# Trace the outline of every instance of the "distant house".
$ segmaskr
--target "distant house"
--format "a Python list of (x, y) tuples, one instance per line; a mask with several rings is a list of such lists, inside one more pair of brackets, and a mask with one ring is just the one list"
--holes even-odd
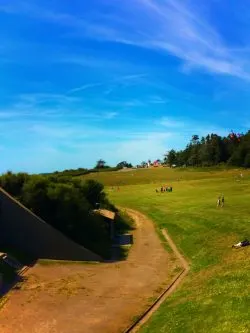
[(155, 167), (158, 167), (162, 165), (160, 161), (159, 160), (155, 160), (153, 163), (154, 168)]

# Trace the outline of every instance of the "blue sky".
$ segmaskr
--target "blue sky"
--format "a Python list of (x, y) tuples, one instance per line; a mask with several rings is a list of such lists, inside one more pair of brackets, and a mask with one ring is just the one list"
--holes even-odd
[(113, 165), (124, 159), (135, 164), (147, 159), (161, 158), (165, 152), (171, 148), (179, 149), (185, 146), (192, 134), (204, 135), (211, 131), (223, 135), (232, 129), (238, 131), (247, 131), (250, 126), (249, 115), (250, 95), (250, 8), (245, 0), (191, 0), (93, 0), (89, 1), (75, 0), (0, 0), (0, 173), (7, 170), (35, 172), (45, 172), (69, 168), (92, 167), (98, 158), (102, 158), (109, 164)]

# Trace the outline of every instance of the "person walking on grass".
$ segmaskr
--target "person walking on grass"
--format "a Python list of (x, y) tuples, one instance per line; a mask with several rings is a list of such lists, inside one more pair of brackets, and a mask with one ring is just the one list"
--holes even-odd
[(217, 202), (217, 207), (220, 207), (221, 205), (221, 199), (219, 195)]

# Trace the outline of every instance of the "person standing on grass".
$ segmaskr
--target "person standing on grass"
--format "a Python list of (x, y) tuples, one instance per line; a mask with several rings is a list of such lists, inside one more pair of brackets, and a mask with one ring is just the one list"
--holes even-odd
[(221, 202), (221, 207), (224, 207), (224, 195), (222, 195)]
[(221, 205), (221, 199), (219, 195), (217, 202), (217, 207), (220, 207)]

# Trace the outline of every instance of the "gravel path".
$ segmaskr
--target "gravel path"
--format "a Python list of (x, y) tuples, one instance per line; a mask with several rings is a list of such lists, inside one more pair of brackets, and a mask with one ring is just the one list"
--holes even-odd
[(136, 222), (137, 228), (134, 232), (134, 244), (131, 249), (127, 260), (122, 262), (94, 264), (63, 264), (37, 265), (27, 272), (27, 281), (22, 284), (21, 289), (12, 290), (9, 295), (10, 299), (0, 312), (0, 333), (7, 333), (118, 333), (122, 332), (132, 323), (136, 316), (140, 315), (152, 303), (152, 299), (157, 297), (169, 284), (175, 275), (174, 270), (176, 263), (171, 255), (165, 251), (154, 229), (152, 221), (142, 214), (136, 211), (128, 209), (127, 211)]

